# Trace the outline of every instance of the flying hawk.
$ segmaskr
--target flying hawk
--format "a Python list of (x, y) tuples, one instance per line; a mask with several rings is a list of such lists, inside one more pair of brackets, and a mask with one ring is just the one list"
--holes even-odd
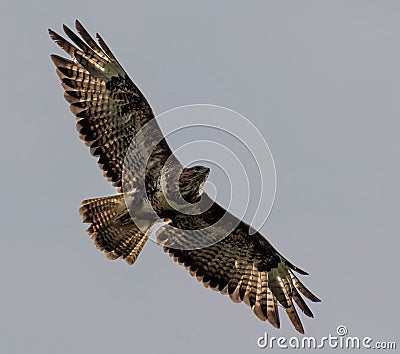
[[(202, 165), (185, 169), (173, 155), (156, 122), (153, 111), (142, 93), (129, 77), (102, 38), (97, 34), (98, 44), (89, 34), (80, 22), (76, 20), (76, 29), (80, 36), (64, 25), (63, 29), (70, 41), (49, 29), (50, 36), (72, 59), (67, 59), (57, 55), (51, 55), (71, 110), (77, 120), (77, 127), (80, 137), (89, 148), (92, 155), (96, 157), (105, 177), (116, 187), (119, 194), (107, 197), (84, 200), (80, 211), (84, 222), (89, 224), (88, 232), (97, 247), (112, 259), (123, 258), (129, 265), (134, 263), (158, 221), (164, 221), (166, 225), (158, 231), (158, 237), (167, 253), (207, 287), (227, 295), (235, 302), (245, 302), (260, 320), (268, 320), (276, 329), (280, 327), (278, 305), (283, 307), (297, 331), (305, 333), (294, 304), (295, 302), (305, 315), (314, 317), (301, 295), (314, 302), (321, 301), (299, 281), (294, 273), (307, 274), (284, 258), (260, 233), (249, 233), (249, 225), (233, 216), (203, 193), (202, 186), (210, 170)], [(132, 142), (143, 127), (152, 122), (152, 129), (132, 147)], [(176, 208), (183, 201), (200, 213), (190, 213)], [(134, 168), (124, 171), (127, 160)], [(205, 247), (194, 247), (202, 243), (205, 239), (209, 241)], [(222, 219), (226, 220), (222, 226), (212, 227)], [(226, 227), (230, 234), (220, 236)], [(188, 230), (192, 230), (191, 237), (186, 237)], [(137, 174), (138, 170), (144, 170), (143, 175)], [(168, 201), (164, 192), (170, 192)], [(210, 226), (212, 231), (203, 233)], [(147, 157), (144, 151), (150, 151)], [(149, 210), (155, 210), (156, 216)], [(128, 186), (128, 194), (124, 186)]]

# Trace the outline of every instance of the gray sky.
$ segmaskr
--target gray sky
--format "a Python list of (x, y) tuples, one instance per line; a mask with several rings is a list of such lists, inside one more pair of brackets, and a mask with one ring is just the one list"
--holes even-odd
[(226, 353), (260, 352), (255, 340), (266, 332), (271, 336), (298, 336), (281, 310), (282, 328), (278, 331), (267, 323), (259, 321), (246, 306), (232, 303), (227, 297), (206, 289), (166, 255), (157, 244), (149, 242), (135, 265), (131, 268), (121, 261), (109, 261), (95, 248), (85, 232), (77, 211), (82, 199), (113, 194), (114, 190), (105, 180), (83, 143), (78, 140), (74, 119), (65, 102), (49, 54), (62, 52), (48, 38), (47, 27), (60, 31), (62, 22), (71, 26), (78, 17), (91, 33), (100, 32), (130, 75), (145, 93), (156, 113), (190, 103), (211, 103), (231, 108), (248, 118), (261, 132), (270, 145), (277, 168), (278, 189), (274, 207), (262, 232), (281, 253), (311, 275), (300, 279), (324, 301), (311, 305), (315, 319), (302, 318), (307, 334), (318, 338), (335, 333), (337, 325), (345, 325), (352, 336), (369, 336), (376, 340), (398, 340), (399, 255), (400, 107), (400, 3), (396, 1), (257, 1), (232, 5), (230, 1), (111, 2), (99, 1), (27, 2), (3, 1), (0, 6), (2, 128), (0, 132), (1, 184), (1, 218), (3, 246), (0, 259), (0, 273), (2, 281), (0, 313), (0, 352), (5, 353)]

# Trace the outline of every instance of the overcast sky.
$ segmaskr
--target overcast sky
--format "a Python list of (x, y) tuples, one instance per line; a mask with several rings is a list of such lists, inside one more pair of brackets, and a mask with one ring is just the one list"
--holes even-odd
[[(269, 144), (276, 164), (278, 188), (274, 207), (262, 232), (275, 247), (291, 261), (311, 274), (300, 278), (323, 302), (311, 305), (315, 318), (310, 320), (301, 314), (306, 334), (318, 338), (336, 333), (337, 325), (346, 325), (349, 335), (399, 343), (399, 275), (400, 127), (400, 1), (254, 1), (250, 3), (225, 1), (99, 1), (93, 2), (79, 1), (1, 2), (0, 9), (2, 128), (0, 132), (2, 249), (0, 260), (1, 291), (0, 318), (0, 352), (9, 353), (258, 353), (257, 338), (265, 334), (290, 337), (298, 335), (281, 309), (281, 330), (276, 330), (268, 323), (259, 321), (246, 305), (232, 303), (229, 298), (205, 288), (166, 255), (158, 245), (150, 241), (132, 268), (121, 261), (110, 261), (94, 247), (77, 212), (82, 199), (115, 194), (75, 131), (75, 121), (64, 99), (49, 54), (62, 52), (47, 36), (47, 27), (60, 31), (63, 22), (71, 26), (78, 17), (91, 33), (100, 32), (130, 75), (143, 91), (157, 114), (178, 106), (196, 103), (210, 103), (231, 108), (244, 116), (255, 125)], [(171, 137), (170, 144), (177, 146), (181, 140)]]

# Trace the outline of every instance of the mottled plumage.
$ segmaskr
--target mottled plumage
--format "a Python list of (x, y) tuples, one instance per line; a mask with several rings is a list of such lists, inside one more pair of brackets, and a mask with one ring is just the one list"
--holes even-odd
[[(166, 223), (156, 234), (167, 253), (207, 287), (228, 295), (235, 302), (245, 302), (261, 320), (268, 320), (275, 328), (280, 326), (278, 305), (283, 306), (297, 331), (304, 333), (303, 327), (295, 308), (294, 302), (306, 316), (312, 317), (312, 313), (303, 299), (302, 295), (312, 301), (319, 301), (298, 279), (294, 273), (307, 274), (293, 265), (277, 252), (259, 232), (249, 235), (249, 225), (233, 216), (202, 192), (202, 186), (208, 175), (209, 170), (201, 165), (185, 169), (173, 155), (157, 124), (150, 106), (141, 92), (128, 76), (101, 37), (97, 35), (99, 46), (77, 20), (76, 28), (81, 38), (64, 25), (64, 31), (72, 43), (49, 29), (50, 36), (72, 59), (66, 59), (57, 55), (51, 55), (72, 113), (77, 117), (77, 129), (81, 138), (97, 158), (104, 175), (121, 194), (115, 196), (84, 200), (80, 212), (84, 222), (90, 224), (88, 231), (97, 247), (112, 259), (122, 258), (130, 264), (134, 263), (157, 222), (162, 221)], [(152, 129), (146, 132), (145, 138), (131, 145), (138, 132), (149, 122), (153, 122)], [(188, 202), (189, 206), (183, 212), (176, 209)], [(198, 212), (193, 215), (187, 215), (188, 208)], [(186, 230), (194, 230), (194, 234), (188, 238)], [(167, 190), (169, 204), (165, 198), (163, 188)], [(162, 169), (168, 159), (169, 168)], [(142, 169), (146, 172), (142, 175), (136, 172)], [(156, 218), (151, 212), (152, 208), (157, 212)], [(223, 234), (226, 229), (230, 230), (227, 236)], [(151, 151), (148, 161), (147, 151)], [(179, 192), (184, 199), (179, 200)], [(127, 164), (133, 167), (126, 169)]]

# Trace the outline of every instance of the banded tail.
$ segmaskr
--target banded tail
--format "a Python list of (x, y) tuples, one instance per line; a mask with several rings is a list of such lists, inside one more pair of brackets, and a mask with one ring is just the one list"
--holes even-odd
[(148, 239), (151, 232), (152, 226), (144, 233), (139, 229), (132, 219), (126, 206), (123, 194), (113, 196), (84, 200), (79, 211), (84, 223), (91, 224), (87, 230), (93, 241), (96, 247), (105, 253), (108, 258), (113, 259), (123, 258), (129, 264), (133, 264), (136, 260), (144, 245)]

